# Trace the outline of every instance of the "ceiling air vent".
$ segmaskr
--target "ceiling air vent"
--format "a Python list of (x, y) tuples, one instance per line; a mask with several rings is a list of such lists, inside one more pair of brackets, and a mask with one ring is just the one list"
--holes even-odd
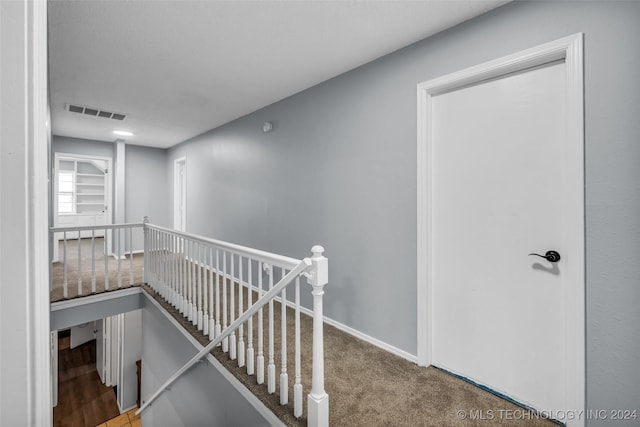
[(96, 108), (80, 106), (71, 104), (67, 104), (66, 109), (70, 112), (82, 114), (97, 117), (112, 119), (121, 121), (127, 118), (125, 114), (118, 113), (102, 110)]

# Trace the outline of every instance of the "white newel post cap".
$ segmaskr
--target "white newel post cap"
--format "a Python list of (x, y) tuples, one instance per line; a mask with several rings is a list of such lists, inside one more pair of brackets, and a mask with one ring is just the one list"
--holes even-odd
[(312, 286), (321, 288), (328, 283), (328, 259), (323, 256), (324, 250), (323, 246), (318, 245), (314, 245), (311, 250), (312, 254), (311, 260), (313, 265), (313, 273), (308, 279), (308, 283)]
[(148, 216), (144, 216), (143, 219), (143, 224), (145, 224), (149, 223), (149, 218)]

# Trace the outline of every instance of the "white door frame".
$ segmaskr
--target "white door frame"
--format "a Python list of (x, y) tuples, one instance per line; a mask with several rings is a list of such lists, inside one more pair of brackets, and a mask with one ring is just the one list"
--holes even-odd
[[(575, 199), (568, 201), (573, 210), (567, 214), (576, 221), (573, 223), (576, 240), (569, 242), (570, 252), (576, 254), (575, 264), (577, 268), (568, 272), (568, 285), (564, 293), (567, 349), (565, 362), (566, 368), (566, 409), (583, 410), (585, 406), (586, 351), (585, 344), (585, 275), (584, 210), (584, 130), (583, 72), (583, 34), (579, 33), (552, 42), (419, 84), (417, 88), (417, 136), (417, 203), (417, 351), (418, 365), (427, 366), (432, 363), (431, 348), (432, 331), (431, 312), (431, 229), (432, 225), (431, 206), (432, 164), (431, 145), (432, 97), (452, 90), (555, 61), (564, 60), (566, 65), (567, 133), (566, 142), (571, 153), (567, 173), (573, 180)], [(581, 419), (570, 425), (583, 425), (585, 419)]]
[[(187, 162), (186, 157), (181, 157), (174, 160), (173, 208), (174, 229), (181, 231), (186, 231), (186, 191), (187, 169)], [(178, 177), (178, 172), (180, 167), (183, 167), (183, 178), (181, 182)], [(181, 193), (182, 197), (178, 197), (178, 191)], [(181, 208), (182, 214), (177, 214)], [(182, 206), (179, 205), (181, 201)], [(180, 221), (177, 220), (179, 216)]]
[[(57, 222), (58, 212), (57, 214), (58, 204), (58, 182), (57, 175), (59, 168), (59, 164), (60, 160), (68, 159), (75, 160), (97, 160), (106, 162), (105, 185), (105, 199), (106, 203), (105, 216), (105, 224), (112, 224), (112, 207), (113, 203), (112, 194), (112, 166), (113, 160), (111, 157), (55, 152), (52, 174), (53, 190), (52, 204), (51, 208), (53, 215), (54, 227), (58, 226)], [(58, 241), (61, 236), (53, 235), (53, 252), (52, 261), (58, 261)], [(111, 238), (107, 239), (108, 246), (107, 253), (111, 253)], [(105, 233), (105, 238), (107, 238), (108, 233)]]

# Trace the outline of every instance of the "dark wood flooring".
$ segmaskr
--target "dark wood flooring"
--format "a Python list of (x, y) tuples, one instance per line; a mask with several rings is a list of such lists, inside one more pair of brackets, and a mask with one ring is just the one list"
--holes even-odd
[(96, 341), (94, 340), (72, 349), (69, 348), (69, 337), (61, 337), (59, 341), (59, 372), (58, 403), (53, 412), (53, 427), (93, 427), (119, 415), (120, 415), (113, 389), (102, 384), (96, 369)]

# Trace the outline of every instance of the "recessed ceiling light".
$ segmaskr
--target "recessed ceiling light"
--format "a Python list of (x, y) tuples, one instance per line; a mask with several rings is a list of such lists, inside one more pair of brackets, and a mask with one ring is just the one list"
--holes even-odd
[(114, 130), (113, 133), (120, 136), (132, 136), (135, 134), (129, 131), (119, 130), (118, 130)]

